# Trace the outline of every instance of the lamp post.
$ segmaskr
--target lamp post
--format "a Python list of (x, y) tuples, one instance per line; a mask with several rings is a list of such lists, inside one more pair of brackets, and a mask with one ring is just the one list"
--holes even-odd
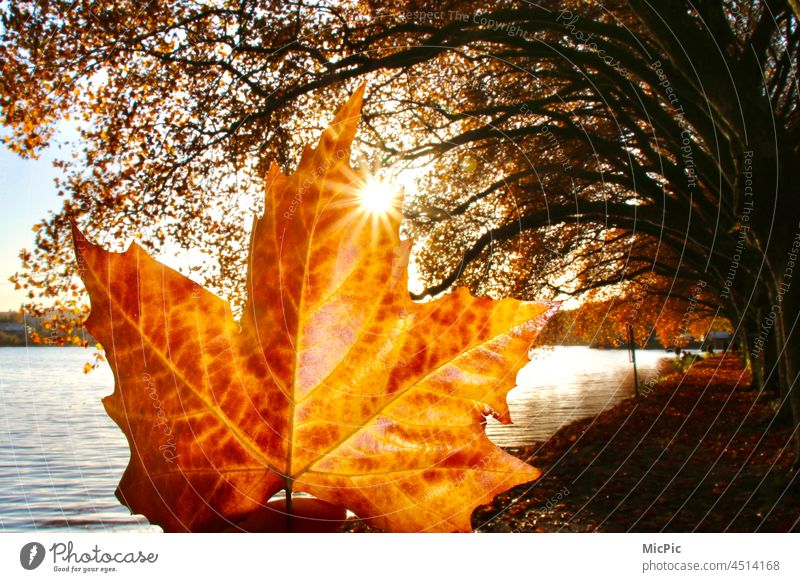
[(639, 390), (638, 373), (636, 361), (636, 354), (635, 352), (636, 348), (633, 324), (629, 323), (628, 326), (628, 347), (629, 361), (633, 363), (635, 390), (637, 401), (639, 397)]

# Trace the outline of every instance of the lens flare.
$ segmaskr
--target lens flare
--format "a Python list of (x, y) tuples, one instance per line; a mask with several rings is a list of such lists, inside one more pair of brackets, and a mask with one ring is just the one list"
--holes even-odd
[(393, 210), (397, 202), (397, 188), (390, 185), (373, 176), (369, 176), (366, 180), (363, 186), (359, 189), (358, 194), (359, 202), (363, 210), (372, 215), (383, 215)]

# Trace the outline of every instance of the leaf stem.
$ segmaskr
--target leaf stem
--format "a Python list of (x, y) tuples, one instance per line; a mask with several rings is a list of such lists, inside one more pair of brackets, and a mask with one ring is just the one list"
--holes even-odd
[(285, 505), (286, 521), (286, 532), (292, 532), (293, 520), (293, 504), (292, 491), (293, 479), (286, 477), (285, 480), (285, 497), (286, 501)]

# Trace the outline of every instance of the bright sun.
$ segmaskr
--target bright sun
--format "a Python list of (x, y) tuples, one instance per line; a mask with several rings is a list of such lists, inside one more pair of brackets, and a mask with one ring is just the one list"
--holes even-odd
[(358, 194), (360, 204), (364, 211), (372, 215), (382, 215), (392, 211), (397, 203), (396, 197), (398, 189), (374, 176), (369, 176), (366, 180), (365, 184), (359, 189)]

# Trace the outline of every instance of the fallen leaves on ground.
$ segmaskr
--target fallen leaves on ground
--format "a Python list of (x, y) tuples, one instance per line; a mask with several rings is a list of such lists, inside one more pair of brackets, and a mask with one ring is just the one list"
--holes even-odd
[(493, 504), (476, 510), (473, 523), (476, 528), (485, 531), (723, 532), (784, 532), (800, 530), (800, 481), (792, 466), (795, 460), (792, 450), (791, 429), (776, 416), (774, 395), (760, 394), (749, 387), (750, 380), (736, 354), (699, 359), (686, 373), (670, 373), (637, 401), (632, 398), (601, 414), (570, 424), (541, 445), (512, 450), (514, 454), (542, 468), (543, 476), (530, 487), (516, 488), (498, 497)]

